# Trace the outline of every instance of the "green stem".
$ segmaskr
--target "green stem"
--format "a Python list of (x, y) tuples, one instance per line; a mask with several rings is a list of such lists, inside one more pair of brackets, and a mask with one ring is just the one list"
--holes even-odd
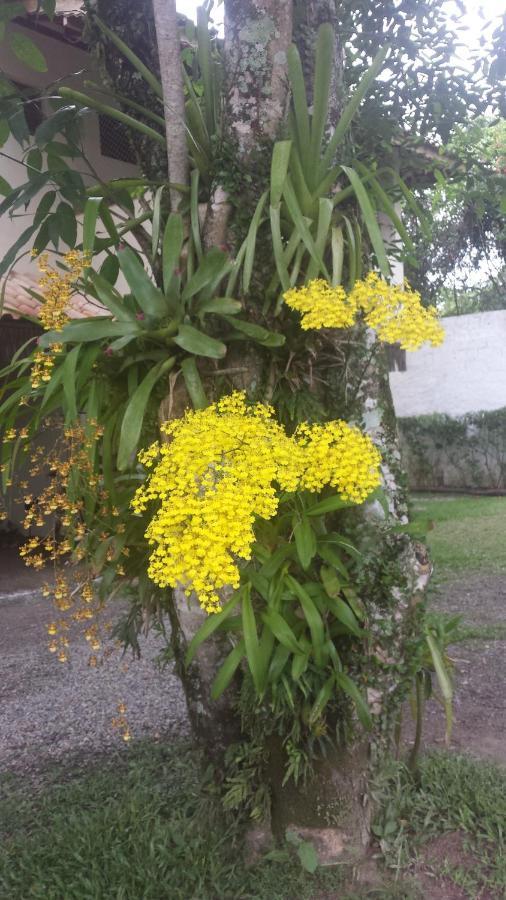
[(419, 672), (415, 677), (416, 713), (416, 723), (415, 738), (408, 762), (408, 767), (411, 772), (415, 771), (417, 767), (418, 757), (420, 749), (423, 724), (424, 700), (424, 684), (423, 673)]

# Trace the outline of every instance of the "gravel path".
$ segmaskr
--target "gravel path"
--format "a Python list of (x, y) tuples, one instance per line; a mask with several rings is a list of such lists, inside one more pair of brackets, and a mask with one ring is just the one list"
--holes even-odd
[(163, 646), (162, 638), (154, 634), (141, 640), (142, 659), (138, 660), (115, 649), (100, 667), (92, 669), (88, 666), (89, 648), (82, 638), (70, 642), (71, 662), (63, 664), (48, 652), (45, 626), (50, 617), (48, 602), (37, 590), (29, 590), (23, 585), (21, 590), (0, 593), (0, 772), (29, 773), (35, 775), (52, 763), (72, 763), (114, 749), (126, 749), (121, 735), (111, 724), (120, 701), (126, 705), (128, 724), (134, 739), (147, 737), (169, 739), (186, 733), (188, 729), (184, 699), (179, 682), (169, 667), (160, 672), (153, 661)]

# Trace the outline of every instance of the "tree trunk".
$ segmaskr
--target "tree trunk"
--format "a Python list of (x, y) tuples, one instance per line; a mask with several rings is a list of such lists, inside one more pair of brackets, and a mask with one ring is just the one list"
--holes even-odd
[(285, 118), (287, 98), (286, 55), (292, 39), (293, 0), (225, 0), (225, 50), (227, 97), (227, 129), (236, 146), (239, 162), (245, 163), (252, 152), (257, 152), (277, 138), (279, 127)]
[[(175, 0), (153, 0), (153, 6), (160, 66), (160, 73), (163, 91), (164, 111), (168, 158), (168, 173), (171, 184), (187, 185), (189, 178), (189, 164), (185, 123), (185, 105), (182, 70), (180, 55), (180, 41)], [(173, 211), (177, 211), (182, 195), (176, 187), (170, 187), (171, 206)]]
[[(383, 480), (389, 511), (385, 513), (377, 503), (369, 505), (366, 515), (378, 546), (385, 550), (385, 565), (395, 566), (396, 575), (381, 594), (369, 572), (362, 586), (371, 638), (368, 662), (360, 673), (368, 684), (368, 696), (375, 718), (374, 744), (387, 745), (393, 716), (407, 688), (398, 671), (406, 663), (406, 648), (413, 626), (413, 611), (431, 569), (406, 535), (392, 533), (390, 526), (407, 523), (406, 501), (399, 482), (400, 468), (394, 415), (382, 349), (358, 330), (340, 380), (345, 383), (344, 395), (329, 410), (331, 418), (346, 415), (342, 400), (352, 396), (355, 421), (364, 425), (384, 453)], [(268, 151), (284, 120), (287, 99), (286, 54), (292, 35), (292, 3), (269, 0), (225, 0), (225, 42), (227, 99), (227, 131), (235, 147), (237, 167), (252, 166), (252, 161)], [(280, 836), (289, 828), (298, 832), (301, 838), (314, 840), (321, 849), (320, 860), (327, 863), (362, 857), (369, 838), (370, 810), (367, 785), (371, 741), (357, 725), (353, 743), (335, 747), (326, 759), (316, 760), (314, 779), (296, 789), (291, 781), (284, 785), (285, 753), (281, 741), (273, 738), (268, 745), (267, 775), (272, 795), (272, 828)], [(195, 599), (185, 600), (178, 591), (172, 616), (176, 654), (195, 734), (211, 757), (222, 759), (223, 749), (239, 734), (234, 689), (227, 691), (217, 706), (210, 698), (210, 686), (227, 648), (222, 637), (207, 641), (188, 671), (182, 663), (185, 648), (204, 618)], [(244, 371), (230, 380), (233, 387), (256, 388), (265, 380), (265, 355), (252, 349), (246, 364), (237, 353), (228, 356), (223, 366)], [(307, 5), (307, 27), (312, 35), (322, 21), (331, 21), (331, 3), (315, 0)], [(207, 230), (206, 243), (222, 242), (228, 214), (226, 194), (217, 197), (224, 207), (215, 216), (222, 224)], [(342, 54), (338, 49), (338, 63), (334, 74), (332, 127), (342, 104)], [(162, 412), (162, 416), (181, 414), (184, 401), (181, 383)], [(161, 61), (164, 53), (163, 44), (158, 43)]]

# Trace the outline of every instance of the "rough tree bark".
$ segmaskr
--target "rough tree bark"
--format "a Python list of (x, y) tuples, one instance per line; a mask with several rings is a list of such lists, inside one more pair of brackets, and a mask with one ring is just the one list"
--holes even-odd
[[(169, 179), (172, 184), (187, 185), (189, 177), (189, 164), (185, 124), (185, 106), (182, 71), (180, 56), (180, 41), (175, 0), (153, 0), (153, 9), (155, 22), (165, 114), (164, 113), (168, 155), (168, 169)], [(181, 193), (175, 188), (170, 189), (171, 206), (173, 211), (177, 210), (181, 199)]]

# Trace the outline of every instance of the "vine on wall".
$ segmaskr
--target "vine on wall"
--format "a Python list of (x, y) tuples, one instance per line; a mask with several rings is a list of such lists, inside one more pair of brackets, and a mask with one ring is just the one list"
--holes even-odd
[(445, 488), (497, 490), (506, 489), (506, 407), (492, 411), (478, 411), (458, 417), (441, 414), (402, 418), (398, 422), (402, 454), (410, 485), (414, 489), (424, 490)]

